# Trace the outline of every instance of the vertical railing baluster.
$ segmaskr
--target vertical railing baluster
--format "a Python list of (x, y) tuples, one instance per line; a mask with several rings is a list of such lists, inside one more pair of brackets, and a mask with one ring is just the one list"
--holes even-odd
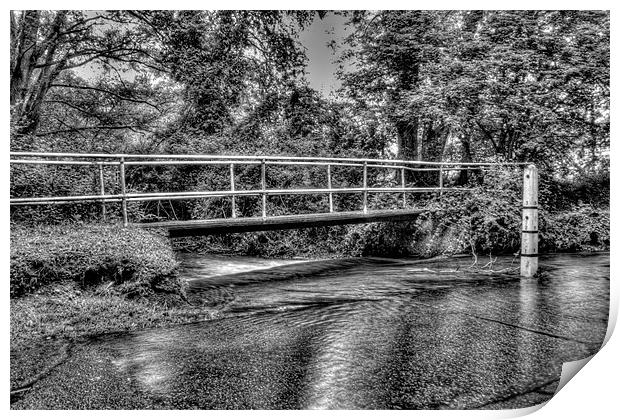
[[(99, 175), (100, 193), (101, 197), (105, 196), (104, 176), (103, 169), (103, 165), (104, 164), (100, 163), (98, 164), (99, 170)], [(106, 218), (106, 208), (104, 199), (102, 197), (101, 207), (101, 212), (102, 222), (104, 222), (105, 224)]]
[(125, 158), (121, 156), (120, 161), (120, 181), (122, 200), (122, 209), (123, 227), (127, 227), (128, 225), (127, 204), (126, 191), (125, 168)]
[(262, 199), (262, 216), (264, 220), (266, 217), (266, 163), (265, 159), (263, 159), (261, 165), (261, 177)]
[(332, 185), (331, 166), (329, 163), (327, 166), (327, 177), (329, 193), (329, 209), (330, 213), (333, 213), (333, 200)]
[(367, 161), (364, 161), (363, 170), (363, 212), (366, 213), (368, 212), (368, 208), (367, 203), (368, 199), (367, 180)]
[(401, 185), (403, 189), (403, 204), (403, 208), (406, 208), (406, 193), (404, 190), (406, 188), (405, 175), (405, 169), (403, 166), (401, 169)]
[(439, 174), (439, 182), (440, 196), (442, 196), (443, 192), (443, 165), (440, 165)]
[[(232, 192), (236, 191), (235, 190), (235, 180), (234, 167), (234, 163), (230, 163), (230, 187)], [(236, 218), (236, 199), (234, 194), (232, 195), (231, 196), (232, 218)]]

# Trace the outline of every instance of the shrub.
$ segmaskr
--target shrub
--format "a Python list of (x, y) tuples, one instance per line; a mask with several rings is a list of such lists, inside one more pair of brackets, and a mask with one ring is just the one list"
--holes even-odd
[(540, 203), (544, 208), (558, 210), (571, 210), (578, 206), (589, 205), (601, 208), (608, 208), (610, 199), (610, 172), (607, 170), (584, 175), (571, 180), (552, 178), (541, 176), (540, 181)]
[(368, 256), (397, 257), (410, 255), (415, 233), (415, 224), (411, 222), (407, 223), (398, 222), (396, 223), (388, 223), (382, 222), (349, 226), (339, 247), (343, 254), (353, 256)]
[(583, 206), (569, 211), (554, 213), (541, 212), (539, 227), (540, 231), (540, 241), (539, 248), (541, 252), (566, 252), (608, 250), (610, 242), (610, 214), (605, 210), (599, 210), (589, 206)]
[(135, 228), (121, 228), (116, 226), (96, 225), (56, 225), (58, 226), (30, 227), (15, 226), (11, 228), (10, 273), (11, 296), (17, 296), (34, 291), (47, 284), (73, 282), (84, 288), (95, 286), (105, 283), (116, 286), (114, 289), (130, 297), (137, 297), (158, 291), (179, 292), (180, 282), (173, 280), (177, 264), (174, 254), (168, 240), (161, 235)]
[(442, 254), (450, 254), (474, 251), (484, 253), (499, 253), (512, 252), (519, 247), (520, 240), (519, 235), (521, 219), (520, 211), (521, 199), (521, 180), (512, 170), (486, 173), (483, 185), (469, 186), (469, 190), (444, 192), (443, 196), (436, 196), (429, 204), (433, 211), (425, 214), (418, 218), (411, 252), (418, 255), (431, 256)]

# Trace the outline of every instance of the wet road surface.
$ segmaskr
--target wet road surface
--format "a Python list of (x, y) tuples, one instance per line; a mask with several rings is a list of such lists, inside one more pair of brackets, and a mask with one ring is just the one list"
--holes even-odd
[[(584, 358), (599, 350), (606, 331), (609, 306), (609, 254), (549, 256), (541, 259), (542, 277), (529, 281), (512, 274), (474, 274), (451, 270), (471, 264), (468, 258), (433, 263), (402, 260), (358, 259), (278, 265), (270, 263), (253, 265), (261, 270), (222, 275), (226, 261), (184, 254), (182, 273), (192, 284), (194, 302), (206, 298), (222, 307), (222, 318), (213, 321), (101, 337), (73, 348), (67, 361), (38, 383), (11, 408), (112, 409), (169, 408), (180, 409), (364, 409), (515, 408), (531, 406), (549, 400), (556, 389), (563, 362)], [(497, 262), (506, 267), (512, 261), (507, 258)]]

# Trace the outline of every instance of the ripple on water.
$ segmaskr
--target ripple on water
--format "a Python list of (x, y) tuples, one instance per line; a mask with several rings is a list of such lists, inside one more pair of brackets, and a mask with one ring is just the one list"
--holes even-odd
[[(541, 258), (542, 277), (526, 281), (514, 275), (464, 273), (460, 267), (471, 265), (470, 259), (430, 262), (381, 259), (353, 259), (285, 264), (236, 258), (225, 264), (220, 257), (185, 256), (180, 272), (190, 283), (190, 293), (222, 308), (222, 317), (212, 321), (150, 330), (96, 340), (98, 351), (111, 357), (115, 367), (141, 394), (141, 401), (152, 401), (169, 408), (352, 408), (440, 408), (513, 407), (541, 403), (552, 396), (536, 391), (555, 383), (560, 374), (562, 362), (586, 357), (598, 349), (605, 335), (609, 303), (609, 255), (557, 256)], [(62, 389), (54, 389), (54, 401), (63, 401), (66, 409), (88, 398), (88, 394), (64, 395)], [(499, 258), (496, 265), (509, 266), (513, 258)], [(245, 268), (243, 272), (231, 272), (230, 265)], [(215, 260), (218, 269), (209, 268)]]

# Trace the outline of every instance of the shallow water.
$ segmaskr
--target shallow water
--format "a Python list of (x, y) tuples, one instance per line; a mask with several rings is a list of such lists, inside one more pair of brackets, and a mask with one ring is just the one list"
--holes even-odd
[[(209, 302), (222, 310), (222, 318), (212, 321), (101, 338), (77, 351), (72, 363), (95, 373), (102, 370), (124, 381), (125, 398), (114, 403), (88, 392), (76, 397), (48, 383), (49, 396), (65, 408), (266, 408), (386, 408), (512, 408), (529, 406), (548, 400), (556, 389), (562, 362), (584, 358), (598, 351), (605, 336), (609, 306), (609, 254), (547, 256), (541, 259), (542, 277), (530, 281), (513, 274), (467, 272), (471, 259), (430, 262), (410, 260), (362, 259), (304, 262), (272, 261), (182, 254), (182, 276), (191, 282), (192, 300)], [(507, 257), (494, 263), (497, 269), (519, 264)], [(98, 359), (101, 366), (88, 361)]]

